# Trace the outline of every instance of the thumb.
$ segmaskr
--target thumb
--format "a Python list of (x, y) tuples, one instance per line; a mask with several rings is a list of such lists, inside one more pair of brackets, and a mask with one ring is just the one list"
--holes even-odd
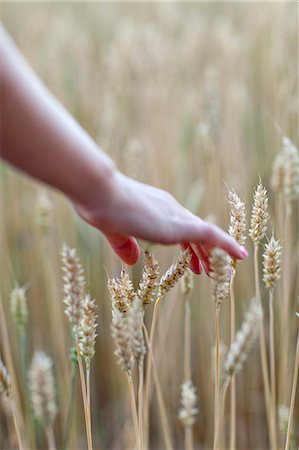
[(130, 236), (123, 235), (119, 234), (105, 234), (108, 241), (114, 251), (126, 264), (131, 265), (135, 264), (138, 260), (140, 255), (140, 249), (136, 239)]

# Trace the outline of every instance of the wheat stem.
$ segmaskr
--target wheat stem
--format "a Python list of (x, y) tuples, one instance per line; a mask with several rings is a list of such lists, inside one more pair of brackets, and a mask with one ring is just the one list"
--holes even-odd
[[(190, 301), (187, 295), (185, 302), (185, 316), (184, 339), (184, 378), (185, 382), (191, 380), (191, 344), (190, 346), (191, 340), (191, 314)], [(184, 425), (185, 441), (185, 450), (193, 450), (194, 446), (193, 437), (193, 429), (192, 425)]]
[(184, 338), (184, 377), (185, 381), (187, 381), (191, 379), (191, 353), (190, 338), (191, 332), (190, 328), (191, 312), (189, 299), (185, 299), (185, 317)]
[(90, 434), (90, 430), (88, 417), (87, 404), (87, 391), (85, 378), (83, 366), (79, 348), (79, 341), (78, 330), (76, 330), (76, 349), (78, 362), (80, 379), (81, 388), (83, 401), (84, 412), (86, 429), (88, 448), (88, 450), (92, 450), (92, 442)]
[(185, 431), (185, 450), (192, 450), (194, 449), (193, 432), (193, 428), (191, 424), (190, 426), (186, 426), (184, 427)]
[[(269, 377), (267, 361), (267, 356), (265, 336), (263, 317), (261, 320), (259, 336), (259, 343), (262, 372), (263, 381), (265, 398), (267, 420), (271, 445), (272, 449), (274, 445), (273, 428), (273, 423), (271, 415), (271, 403), (270, 392)], [(254, 244), (254, 263), (255, 281), (255, 285), (256, 297), (262, 308), (261, 297), (259, 278), (258, 251), (258, 244)]]
[(127, 379), (129, 388), (130, 398), (131, 409), (134, 426), (136, 441), (137, 446), (138, 450), (142, 450), (141, 446), (139, 429), (138, 424), (138, 420), (137, 413), (135, 396), (133, 382), (132, 377), (127, 371)]
[[(12, 396), (15, 403), (14, 409), (15, 419), (15, 427), (17, 426), (21, 444), (24, 441), (22, 436), (24, 428), (24, 418), (21, 405), (20, 394), (19, 390), (15, 371), (13, 361), (10, 343), (7, 327), (7, 323), (5, 318), (4, 309), (2, 301), (1, 290), (0, 293), (0, 320), (1, 340), (7, 366), (10, 376), (12, 383)], [(19, 446), (23, 450), (26, 446), (24, 445)]]
[(288, 200), (286, 205), (284, 223), (284, 241), (285, 239), (283, 258), (283, 275), (282, 279), (283, 299), (283, 306), (281, 318), (281, 355), (280, 378), (280, 403), (285, 405), (289, 394), (289, 387), (287, 378), (288, 368), (288, 358), (290, 345), (289, 344), (289, 334), (285, 332), (289, 325), (290, 301), (290, 276), (291, 270), (290, 266), (291, 252), (291, 223), (292, 209), (290, 201)]
[(22, 440), (20, 429), (18, 423), (16, 411), (15, 405), (13, 399), (12, 401), (12, 406), (13, 420), (15, 431), (16, 433), (19, 450), (25, 450), (25, 447)]
[(47, 427), (46, 430), (46, 435), (48, 447), (49, 450), (56, 450), (55, 436), (54, 435), (53, 428), (51, 427)]
[(219, 322), (220, 308), (216, 306), (215, 317), (215, 372), (214, 395), (214, 443), (213, 448), (216, 450), (218, 443), (217, 444), (218, 439), (217, 432), (218, 428), (219, 412), (219, 371)]
[(171, 436), (170, 431), (165, 405), (163, 398), (161, 386), (159, 379), (157, 368), (154, 357), (152, 346), (145, 325), (143, 324), (144, 333), (149, 352), (150, 357), (152, 364), (154, 379), (156, 390), (158, 402), (162, 425), (162, 430), (165, 443), (165, 448), (168, 450), (172, 450)]
[(277, 423), (276, 416), (276, 385), (275, 362), (275, 349), (274, 326), (274, 322), (273, 299), (273, 289), (270, 289), (269, 294), (269, 334), (270, 356), (270, 371), (271, 377), (270, 375), (271, 395), (271, 405), (273, 417), (273, 436), (274, 440), (273, 444), (275, 449), (277, 448), (277, 438), (276, 421)]
[(93, 446), (92, 439), (91, 420), (91, 416), (90, 397), (90, 362), (86, 368), (86, 406), (88, 425), (88, 429), (89, 441), (90, 449), (92, 450)]
[[(236, 376), (234, 373), (232, 376), (230, 392), (230, 450), (236, 450)], [(230, 325), (231, 329), (230, 340), (231, 345), (234, 341), (236, 332), (235, 315), (235, 301), (234, 288), (235, 272), (236, 272), (234, 268), (232, 268), (232, 273), (230, 283)]]
[(227, 390), (231, 382), (231, 377), (227, 378), (221, 389), (221, 391), (219, 395), (219, 410), (220, 412), (218, 421), (217, 426), (215, 432), (215, 436), (214, 447), (215, 449), (219, 448), (219, 442), (221, 431), (222, 425), (224, 418), (225, 403)]
[(74, 408), (74, 401), (75, 397), (74, 392), (75, 394), (76, 373), (76, 368), (73, 362), (72, 365), (71, 371), (70, 392), (70, 396), (68, 406), (68, 408), (66, 426), (65, 434), (63, 442), (63, 449), (66, 450), (68, 447), (70, 437), (73, 418)]
[(143, 448), (143, 389), (144, 365), (144, 359), (142, 356), (141, 360), (138, 365), (138, 420), (139, 430), (140, 436), (141, 448)]
[(291, 436), (292, 425), (294, 412), (295, 402), (297, 383), (298, 378), (299, 360), (299, 332), (297, 338), (296, 352), (294, 370), (294, 371), (291, 396), (290, 407), (289, 417), (288, 424), (286, 440), (285, 446), (285, 450), (289, 450), (290, 446)]
[[(144, 441), (145, 449), (147, 449), (149, 440), (149, 412), (150, 408), (151, 386), (152, 359), (153, 358), (149, 358), (147, 363), (146, 372), (145, 382), (144, 401)], [(153, 348), (153, 344), (155, 335), (157, 320), (158, 308), (162, 297), (158, 297), (155, 302), (153, 310), (152, 323), (151, 321), (150, 339), (149, 337), (150, 348)]]

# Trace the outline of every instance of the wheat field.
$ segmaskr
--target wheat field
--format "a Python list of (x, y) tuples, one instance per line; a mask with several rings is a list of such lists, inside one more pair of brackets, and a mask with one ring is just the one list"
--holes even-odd
[[(213, 254), (211, 275), (190, 276), (188, 255), (177, 248), (141, 243), (143, 256), (135, 267), (124, 267), (108, 246), (103, 236), (78, 217), (65, 197), (1, 163), (0, 168), (1, 197), (0, 386), (0, 448), (98, 450), (241, 449), (297, 449), (299, 444), (299, 393), (295, 391), (298, 366), (299, 256), (299, 146), (298, 2), (209, 2), (89, 2), (1, 3), (2, 22), (41, 79), (126, 175), (170, 191), (179, 201), (201, 217), (245, 238), (250, 257), (236, 265), (220, 252)], [(236, 420), (233, 424), (231, 406), (235, 400)], [(235, 308), (235, 332), (232, 328), (232, 304)]]

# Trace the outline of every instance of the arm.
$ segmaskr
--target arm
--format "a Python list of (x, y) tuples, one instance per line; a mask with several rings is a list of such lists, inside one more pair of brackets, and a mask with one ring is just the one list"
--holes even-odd
[(87, 134), (41, 83), (24, 60), (4, 30), (0, 27), (1, 37), (0, 61), (1, 101), (1, 156), (11, 164), (30, 175), (61, 191), (67, 195), (82, 218), (105, 234), (115, 252), (128, 264), (134, 264), (139, 256), (139, 247), (135, 238), (166, 244), (179, 244), (184, 248), (188, 247), (192, 253), (192, 268), (196, 273), (200, 273), (203, 265), (208, 272), (208, 259), (211, 249), (215, 246), (223, 248), (235, 258), (242, 259), (247, 256), (246, 250), (241, 247), (227, 234), (216, 226), (205, 222), (184, 208), (168, 192), (134, 181), (117, 171), (112, 161), (101, 151)]

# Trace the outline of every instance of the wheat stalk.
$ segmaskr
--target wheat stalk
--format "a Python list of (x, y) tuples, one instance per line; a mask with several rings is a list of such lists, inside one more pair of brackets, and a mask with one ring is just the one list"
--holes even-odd
[(87, 295), (83, 303), (83, 311), (81, 319), (79, 325), (79, 344), (80, 354), (85, 361), (86, 373), (86, 404), (87, 424), (88, 432), (89, 446), (92, 450), (92, 441), (91, 420), (90, 397), (90, 364), (91, 360), (95, 353), (95, 344), (97, 335), (96, 331), (97, 327), (97, 323), (96, 306), (95, 300), (90, 297), (90, 295)]
[[(182, 277), (189, 266), (191, 257), (189, 250), (186, 250), (181, 253), (179, 257), (171, 266), (161, 278), (159, 283), (157, 297), (155, 301), (152, 319), (149, 342), (150, 342), (150, 347), (153, 348), (157, 321), (158, 309), (160, 303), (162, 299), (178, 281)], [(151, 390), (151, 382), (152, 360), (149, 358), (146, 370), (144, 404), (144, 438), (145, 448), (149, 447), (148, 446), (149, 420), (149, 413)]]
[(172, 446), (170, 430), (166, 411), (165, 404), (163, 398), (161, 386), (159, 379), (158, 372), (154, 356), (152, 347), (151, 346), (149, 337), (145, 325), (143, 324), (144, 333), (149, 352), (149, 356), (151, 360), (153, 371), (153, 375), (157, 396), (162, 426), (162, 431), (164, 439), (165, 445), (166, 450), (172, 450), (173, 446)]
[(130, 328), (130, 323), (127, 315), (125, 315), (118, 309), (112, 309), (112, 323), (111, 328), (116, 348), (115, 353), (117, 361), (121, 368), (126, 374), (129, 389), (131, 409), (135, 432), (136, 441), (138, 449), (141, 449), (141, 444), (138, 421), (133, 383), (132, 376), (132, 371), (134, 360), (131, 343), (131, 338), (132, 336)]
[(220, 398), (220, 416), (217, 424), (217, 428), (215, 434), (215, 448), (218, 448), (218, 445), (220, 436), (224, 413), (226, 394), (228, 388), (231, 382), (233, 375), (240, 372), (254, 342), (259, 332), (260, 327), (260, 323), (262, 319), (263, 312), (259, 301), (253, 299), (245, 316), (244, 320), (240, 329), (237, 333), (234, 341), (231, 345), (226, 357), (224, 364), (224, 370), (226, 375), (226, 379), (221, 389)]
[(222, 302), (229, 296), (230, 276), (230, 271), (228, 257), (226, 253), (222, 249), (214, 248), (209, 261), (211, 269), (210, 274), (212, 281), (212, 294), (215, 305), (215, 373), (214, 396), (214, 450), (217, 448), (216, 433), (218, 425), (220, 403), (219, 402), (220, 387), (219, 378), (219, 344), (220, 340), (219, 329), (219, 321), (220, 309)]
[(281, 246), (279, 241), (272, 236), (269, 242), (265, 246), (263, 257), (263, 280), (269, 292), (269, 315), (270, 319), (269, 332), (270, 354), (270, 375), (271, 397), (274, 428), (274, 445), (277, 446), (277, 432), (276, 401), (276, 385), (275, 362), (275, 350), (274, 327), (274, 319), (273, 302), (274, 290), (280, 277), (281, 267)]
[(12, 396), (12, 389), (11, 380), (6, 368), (0, 355), (0, 396), (10, 400), (10, 406), (12, 414), (14, 426), (16, 433), (19, 449), (20, 450), (25, 450), (25, 447), (23, 443), (17, 419), (15, 405)]
[[(284, 169), (282, 185), (283, 189), (282, 193), (284, 200), (284, 244), (283, 271), (284, 275), (282, 280), (283, 298), (281, 320), (281, 329), (284, 330), (288, 325), (290, 320), (291, 304), (291, 281), (290, 276), (291, 272), (292, 226), (293, 202), (299, 199), (299, 155), (296, 147), (288, 137), (284, 137), (282, 141), (282, 149), (280, 153)], [(288, 367), (288, 357), (290, 350), (290, 341), (288, 333), (281, 333), (281, 346), (282, 352), (280, 368), (280, 401), (285, 403), (288, 397), (290, 387), (287, 379)]]
[[(230, 207), (230, 223), (228, 231), (229, 233), (240, 245), (245, 246), (246, 242), (246, 209), (245, 204), (234, 191), (229, 191), (228, 200)], [(236, 447), (236, 379), (234, 374), (231, 381), (230, 398), (230, 450), (234, 450)], [(230, 281), (230, 325), (231, 329), (230, 336), (230, 341), (232, 345), (233, 340), (234, 342), (236, 329), (235, 322), (235, 306), (234, 283), (236, 273), (237, 261), (233, 259), (231, 264), (232, 268), (232, 273)]]
[[(290, 446), (291, 437), (291, 433), (293, 418), (295, 405), (295, 401), (297, 385), (298, 380), (299, 362), (299, 332), (297, 335), (297, 342), (296, 346), (295, 359), (293, 377), (291, 396), (289, 411), (289, 415), (288, 422), (286, 439), (285, 446), (285, 450), (289, 450)], [(296, 313), (297, 317), (299, 317), (299, 313)]]
[(191, 378), (191, 319), (190, 296), (193, 289), (193, 274), (188, 268), (181, 280), (181, 289), (185, 299), (184, 304), (185, 315), (184, 326), (184, 381), (181, 386), (181, 407), (179, 411), (179, 419), (184, 427), (185, 437), (185, 448), (191, 450), (194, 448), (193, 435), (193, 426), (198, 410), (196, 407), (197, 400), (196, 389), (193, 385)]
[[(88, 375), (89, 378), (89, 363), (93, 350), (92, 345), (95, 339), (95, 328), (92, 330), (87, 330), (84, 326), (87, 316), (92, 318), (94, 305), (89, 297), (85, 297), (84, 291), (85, 283), (84, 272), (75, 248), (70, 248), (64, 245), (61, 253), (62, 261), (62, 269), (64, 273), (63, 280), (64, 303), (66, 304), (65, 312), (68, 317), (72, 327), (73, 344), (75, 346), (80, 378), (81, 390), (82, 394), (85, 420), (88, 446), (88, 450), (92, 450), (92, 441), (90, 419), (90, 405), (88, 405), (89, 385), (89, 379), (87, 383), (85, 378), (83, 366), (81, 358), (81, 350), (86, 350)], [(85, 346), (80, 349), (79, 338), (80, 327), (83, 323), (83, 330), (81, 328), (81, 334), (84, 339)], [(89, 307), (89, 316), (86, 313)], [(72, 402), (69, 403), (71, 408)], [(92, 333), (88, 335), (89, 331)], [(87, 346), (87, 340), (89, 341)]]
[[(259, 244), (265, 236), (267, 228), (267, 223), (269, 218), (268, 209), (268, 197), (266, 188), (259, 182), (254, 193), (253, 200), (253, 204), (251, 216), (251, 221), (249, 233), (254, 245), (254, 265), (256, 298), (262, 306), (261, 297), (259, 275), (259, 265), (258, 260)], [(274, 415), (271, 406), (270, 388), (269, 379), (269, 373), (267, 361), (267, 351), (266, 346), (264, 324), (262, 318), (259, 338), (260, 354), (262, 370), (266, 407), (271, 446), (275, 448), (274, 426), (273, 419)]]

